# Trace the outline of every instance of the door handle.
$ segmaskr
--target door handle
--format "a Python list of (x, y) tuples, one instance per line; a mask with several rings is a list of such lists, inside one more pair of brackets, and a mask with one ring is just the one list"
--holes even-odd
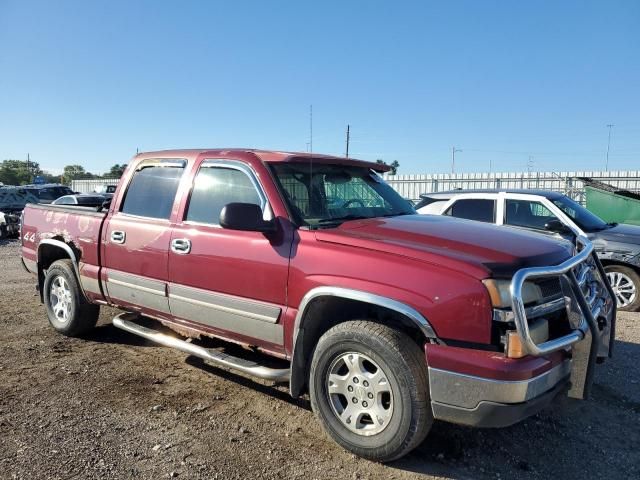
[(112, 244), (113, 243), (120, 244), (124, 244), (126, 239), (126, 233), (123, 231), (112, 231), (110, 236)]
[(191, 241), (187, 239), (173, 239), (171, 242), (171, 249), (174, 253), (184, 255), (190, 253), (191, 247)]

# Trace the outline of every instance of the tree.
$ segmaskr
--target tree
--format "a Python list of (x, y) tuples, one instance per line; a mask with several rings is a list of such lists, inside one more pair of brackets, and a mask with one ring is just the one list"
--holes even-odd
[[(400, 166), (399, 161), (395, 160), (389, 165), (390, 169), (388, 174), (391, 175), (396, 175), (398, 170)], [(377, 159), (376, 162), (378, 164), (382, 164), (386, 165), (386, 163), (381, 159)]]
[(74, 180), (88, 179), (95, 178), (97, 176), (89, 172), (85, 171), (84, 167), (80, 165), (66, 165), (63, 170), (64, 183), (69, 184)]
[(105, 176), (107, 177), (114, 178), (119, 178), (122, 176), (127, 165), (125, 164), (114, 164), (109, 171)]
[(21, 160), (15, 160), (9, 159), (3, 161), (0, 165), (0, 181), (6, 185), (21, 185), (31, 183), (34, 177), (42, 174), (43, 173), (37, 162), (28, 162)]

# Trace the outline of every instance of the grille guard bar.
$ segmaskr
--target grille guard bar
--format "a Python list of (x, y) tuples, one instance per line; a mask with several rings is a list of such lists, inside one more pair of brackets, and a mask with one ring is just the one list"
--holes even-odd
[[(568, 260), (556, 266), (524, 268), (516, 272), (512, 279), (510, 289), (515, 325), (520, 339), (528, 354), (536, 356), (545, 355), (568, 347), (584, 339), (587, 332), (591, 330), (592, 338), (592, 353), (597, 355), (597, 344), (599, 337), (598, 326), (594, 314), (598, 315), (599, 308), (597, 307), (592, 311), (572, 270), (591, 256), (595, 258), (595, 263), (605, 284), (605, 288), (611, 297), (615, 298), (599, 261), (593, 252), (594, 248), (591, 242), (584, 236), (578, 236), (576, 240), (578, 244), (582, 246), (582, 250)], [(565, 276), (571, 286), (573, 294), (577, 301), (582, 317), (578, 326), (568, 334), (539, 344), (535, 343), (531, 337), (522, 294), (523, 285), (527, 279), (561, 275)], [(615, 303), (614, 301), (611, 330), (611, 344), (613, 340), (615, 320)]]

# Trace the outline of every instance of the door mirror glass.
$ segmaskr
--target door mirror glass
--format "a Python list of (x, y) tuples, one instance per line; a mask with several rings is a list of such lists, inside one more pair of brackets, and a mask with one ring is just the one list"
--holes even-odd
[(264, 232), (273, 232), (276, 228), (274, 220), (268, 221), (264, 221), (262, 209), (259, 205), (250, 203), (229, 203), (222, 208), (220, 215), (219, 223), (223, 228), (236, 230)]

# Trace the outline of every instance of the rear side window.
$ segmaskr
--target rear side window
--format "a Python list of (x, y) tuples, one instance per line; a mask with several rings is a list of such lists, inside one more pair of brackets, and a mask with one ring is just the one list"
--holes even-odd
[(455, 202), (444, 214), (447, 215), (459, 218), (490, 223), (495, 223), (495, 200), (485, 199), (462, 199)]
[(182, 167), (172, 166), (147, 166), (135, 172), (127, 191), (121, 209), (122, 213), (145, 217), (161, 219), (169, 219), (184, 167), (184, 163)]
[(224, 206), (230, 203), (251, 203), (264, 207), (264, 202), (247, 174), (240, 170), (221, 167), (202, 167), (196, 176), (185, 220), (195, 222), (215, 225), (219, 224), (220, 214)]

